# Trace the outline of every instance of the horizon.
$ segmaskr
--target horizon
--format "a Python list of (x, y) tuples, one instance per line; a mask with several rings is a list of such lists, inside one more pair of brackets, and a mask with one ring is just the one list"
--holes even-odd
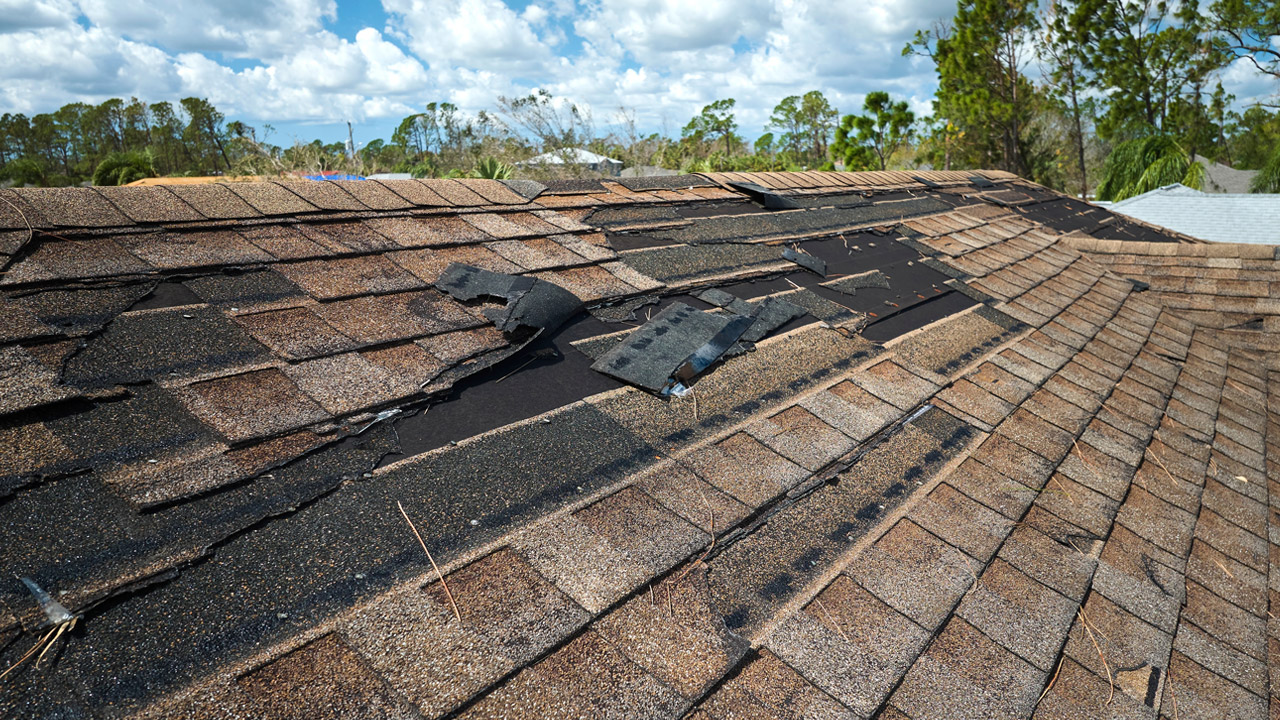
[[(137, 2), (121, 8), (99, 0), (0, 0), (0, 34), (8, 39), (0, 53), (9, 80), (0, 91), (0, 112), (40, 114), (73, 102), (135, 97), (150, 103), (193, 96), (206, 98), (231, 120), (275, 128), (268, 141), (281, 146), (318, 139), (325, 143), (346, 141), (348, 120), (357, 145), (390, 137), (400, 120), (433, 101), (452, 102), (469, 115), (496, 108), (499, 96), (518, 97), (539, 88), (591, 110), (598, 134), (607, 134), (620, 108), (634, 109), (639, 131), (674, 136), (703, 106), (717, 99), (735, 98), (739, 133), (750, 141), (762, 134), (773, 107), (785, 97), (819, 89), (842, 114), (859, 112), (865, 93), (881, 89), (907, 101), (917, 116), (929, 116), (937, 79), (927, 58), (901, 56), (901, 49), (915, 32), (953, 15), (954, 0), (874, 1), (845, 4), (798, 2), (784, 8), (779, 0), (709, 0), (691, 8), (670, 0), (640, 0), (623, 5), (562, 0), (385, 0), (379, 5), (313, 0), (234, 1), (213, 7), (187, 0)], [(1222, 72), (1222, 82), (1241, 108), (1270, 93), (1243, 58)], [(874, 72), (845, 73), (850, 68), (875, 68)]]

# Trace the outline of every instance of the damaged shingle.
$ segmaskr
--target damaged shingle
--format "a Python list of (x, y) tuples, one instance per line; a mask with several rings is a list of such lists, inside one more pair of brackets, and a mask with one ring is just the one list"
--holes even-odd
[(802, 267), (815, 273), (821, 277), (825, 277), (826, 273), (826, 262), (820, 258), (798, 249), (794, 247), (785, 247), (782, 253), (782, 257)]
[(592, 369), (659, 394), (681, 394), (685, 383), (711, 365), (752, 326), (755, 319), (738, 315), (705, 313), (678, 301), (668, 307), (592, 365)]
[(824, 286), (845, 294), (856, 295), (856, 290), (864, 288), (876, 288), (889, 289), (890, 285), (887, 277), (877, 268), (869, 271), (852, 275), (848, 275), (822, 284)]
[(500, 274), (453, 262), (434, 284), (439, 289), (462, 301), (470, 301), (482, 298), (505, 299), (507, 304), (501, 309), (487, 309), (482, 312), (499, 330), (511, 332), (522, 326), (542, 330), (554, 330), (579, 311), (583, 304), (575, 295), (553, 283), (535, 278)]

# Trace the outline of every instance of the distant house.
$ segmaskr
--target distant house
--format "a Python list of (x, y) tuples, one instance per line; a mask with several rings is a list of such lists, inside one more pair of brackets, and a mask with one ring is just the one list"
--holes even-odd
[(1259, 171), (1255, 170), (1239, 170), (1223, 164), (1211, 161), (1204, 157), (1196, 155), (1195, 160), (1201, 163), (1205, 169), (1205, 180), (1203, 190), (1209, 193), (1243, 194), (1249, 192), (1250, 184)]
[(622, 172), (623, 162), (580, 148), (567, 148), (541, 154), (519, 164), (521, 166), (560, 166), (577, 165), (605, 176), (617, 176)]
[(1280, 240), (1280, 194), (1207, 193), (1178, 184), (1172, 184), (1116, 203), (1096, 203), (1114, 212), (1207, 241), (1222, 242), (1275, 244)]

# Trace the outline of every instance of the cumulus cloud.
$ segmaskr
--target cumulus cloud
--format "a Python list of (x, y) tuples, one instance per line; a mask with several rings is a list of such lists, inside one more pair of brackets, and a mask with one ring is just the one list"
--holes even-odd
[[(784, 97), (820, 89), (841, 112), (856, 112), (867, 92), (883, 89), (908, 100), (917, 114), (928, 114), (936, 81), (931, 63), (900, 54), (914, 32), (954, 13), (954, 0), (860, 0), (854, 3), (811, 0), (545, 0), (382, 0), (381, 13), (351, 21), (335, 0), (0, 0), (0, 112), (44, 112), (72, 101), (95, 102), (113, 96), (136, 96), (153, 102), (195, 95), (207, 97), (231, 117), (259, 123), (338, 123), (344, 120), (393, 122), (430, 101), (447, 100), (472, 113), (495, 107), (498, 96), (518, 96), (540, 87), (591, 110), (602, 126), (621, 108), (630, 108), (641, 130), (675, 133), (703, 106), (720, 98), (736, 98), (740, 132), (751, 137), (764, 130), (773, 107)], [(1223, 72), (1224, 84), (1243, 101), (1268, 94), (1271, 88), (1242, 60)]]

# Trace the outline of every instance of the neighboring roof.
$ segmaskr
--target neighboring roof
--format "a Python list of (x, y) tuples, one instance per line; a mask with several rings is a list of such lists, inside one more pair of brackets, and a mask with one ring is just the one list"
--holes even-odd
[(1211, 161), (1197, 154), (1194, 159), (1202, 164), (1205, 169), (1205, 191), (1213, 193), (1244, 194), (1249, 192), (1250, 185), (1259, 170), (1239, 170), (1223, 164)]
[[(0, 545), (3, 549), (0, 587), (0, 669), (37, 650), (0, 682), (0, 717), (642, 717), (646, 718), (1267, 717), (1279, 711), (1272, 678), (1280, 645), (1280, 471), (1280, 272), (1276, 247), (1193, 243), (999, 172), (843, 173), (802, 172), (561, 181), (422, 180), (0, 191)], [(647, 374), (710, 335), (719, 362), (672, 371), (691, 392), (666, 398), (624, 383), (636, 368), (595, 364), (630, 356)]]
[(557, 165), (569, 163), (587, 165), (612, 164), (622, 165), (620, 161), (580, 148), (571, 148), (553, 151), (541, 154), (521, 163), (528, 165)]
[(1222, 242), (1275, 244), (1280, 242), (1280, 194), (1214, 194), (1202, 192), (1179, 184), (1174, 184), (1104, 206), (1111, 211), (1207, 241)]
[(193, 185), (213, 183), (243, 182), (264, 181), (272, 179), (266, 176), (234, 176), (216, 175), (214, 176), (177, 177), (164, 177), (144, 178), (128, 183), (124, 187), (145, 187), (161, 185)]

